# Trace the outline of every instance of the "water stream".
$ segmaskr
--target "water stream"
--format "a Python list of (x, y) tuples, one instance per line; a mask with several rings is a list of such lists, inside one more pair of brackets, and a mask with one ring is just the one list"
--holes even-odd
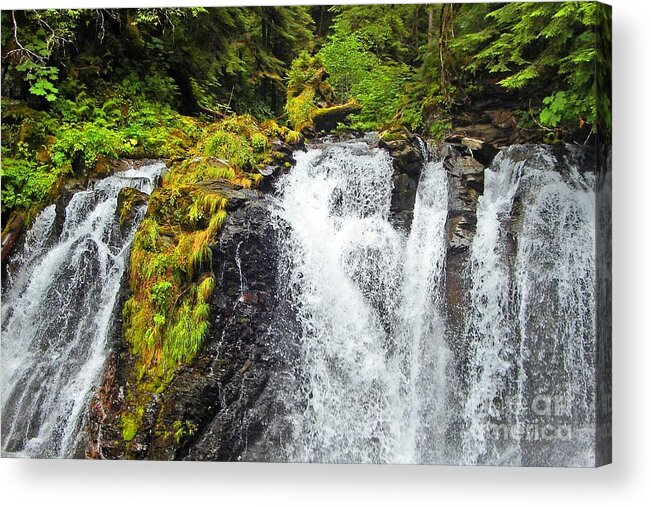
[[(274, 453), (278, 460), (345, 463), (438, 463), (589, 466), (595, 461), (595, 175), (580, 171), (582, 150), (568, 148), (560, 151), (546, 146), (514, 146), (501, 150), (485, 173), (483, 196), (478, 199), (475, 232), (462, 275), (462, 321), (452, 324), (446, 296), (451, 181), (443, 160), (424, 160), (409, 231), (392, 222), (393, 162), (387, 153), (366, 140), (328, 143), (295, 153), (297, 165), (278, 180), (270, 211), (279, 239), (279, 284), (290, 311), (279, 312), (274, 352), (285, 361), (283, 368), (265, 388), (284, 406), (268, 424), (283, 434)], [(42, 211), (13, 258), (2, 299), (2, 452), (39, 457), (71, 457), (79, 447), (87, 404), (101, 372), (131, 241), (139, 220), (123, 231), (116, 217), (118, 191), (127, 185), (151, 193), (163, 167), (162, 163), (113, 175), (72, 196), (61, 222), (53, 205)], [(250, 280), (243, 278), (239, 244), (235, 254), (242, 297)]]
[(130, 249), (131, 240), (145, 210), (141, 209), (136, 220), (125, 231), (120, 227), (116, 211), (119, 190), (130, 186), (150, 194), (165, 164), (155, 163), (136, 170), (128, 170), (95, 182), (88, 189), (75, 193), (65, 209), (65, 217), (58, 228), (55, 205), (48, 206), (39, 214), (27, 235), (22, 249), (13, 256), (8, 285), (2, 297), (2, 453), (44, 458), (73, 456), (82, 436), (81, 428), (91, 392), (95, 386), (104, 363), (108, 337), (112, 324), (117, 296)]

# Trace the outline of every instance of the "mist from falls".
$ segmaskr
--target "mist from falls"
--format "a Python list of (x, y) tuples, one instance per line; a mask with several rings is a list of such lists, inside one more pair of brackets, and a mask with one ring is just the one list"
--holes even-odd
[(2, 454), (45, 458), (74, 456), (80, 442), (85, 411), (104, 364), (108, 338), (115, 315), (117, 297), (134, 233), (145, 211), (144, 207), (125, 231), (120, 227), (117, 212), (118, 192), (125, 187), (132, 187), (146, 193), (153, 191), (164, 164), (154, 163), (137, 170), (131, 169), (95, 182), (88, 189), (75, 193), (66, 207), (63, 222), (58, 224), (55, 205), (48, 206), (37, 217), (26, 237), (22, 249), (12, 257), (7, 284), (2, 296)]
[[(485, 190), (478, 203), (476, 232), (463, 276), (465, 283), (463, 326), (453, 334), (445, 299), (449, 181), (442, 161), (425, 162), (419, 181), (412, 225), (408, 233), (394, 226), (390, 213), (393, 167), (388, 154), (363, 142), (332, 143), (296, 154), (297, 166), (279, 181), (274, 218), (281, 233), (281, 280), (296, 311), (297, 331), (285, 346), (294, 350), (280, 395), (286, 402), (285, 425), (291, 429), (282, 444), (281, 459), (288, 461), (499, 464), (522, 465), (589, 465), (593, 462), (594, 414), (594, 182), (591, 174), (579, 174), (575, 160), (559, 160), (547, 147), (510, 148), (502, 151), (485, 174)], [(462, 368), (454, 368), (451, 350), (463, 350)]]

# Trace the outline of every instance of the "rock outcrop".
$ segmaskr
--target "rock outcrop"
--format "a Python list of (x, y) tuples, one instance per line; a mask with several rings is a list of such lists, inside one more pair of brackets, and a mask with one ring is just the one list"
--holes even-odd
[(391, 204), (391, 219), (394, 224), (405, 231), (410, 229), (413, 218), (413, 211), (420, 174), (423, 166), (427, 158), (427, 154), (423, 152), (424, 145), (417, 136), (409, 133), (405, 130), (396, 130), (383, 133), (378, 144), (379, 147), (387, 150), (393, 159), (394, 172), (393, 179), (394, 187)]
[(266, 335), (274, 310), (277, 261), (273, 229), (270, 221), (268, 197), (259, 191), (225, 188), (222, 181), (208, 181), (201, 183), (227, 193), (230, 212), (216, 243), (210, 246), (213, 253), (212, 270), (217, 281), (210, 303), (212, 319), (202, 350), (191, 363), (180, 368), (161, 394), (154, 395), (144, 408), (138, 430), (127, 446), (124, 437), (124, 422), (121, 417), (127, 407), (124, 392), (134, 366), (134, 360), (119, 333), (114, 336), (113, 346), (97, 396), (93, 402), (87, 428), (86, 456), (95, 458), (114, 459), (130, 458), (168, 460), (190, 459), (205, 460), (235, 460), (256, 434), (256, 426), (262, 423), (248, 417), (248, 412), (266, 383), (267, 373)]

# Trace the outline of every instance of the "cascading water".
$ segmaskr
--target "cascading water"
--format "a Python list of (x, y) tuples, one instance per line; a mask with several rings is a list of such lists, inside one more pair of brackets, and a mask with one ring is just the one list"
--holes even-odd
[[(441, 463), (590, 466), (595, 460), (595, 175), (579, 172), (581, 152), (568, 147), (516, 146), (501, 150), (484, 176), (484, 191), (477, 204), (475, 229), (462, 278), (451, 278), (446, 263), (456, 252), (448, 243), (450, 205), (458, 198), (448, 164), (464, 163), (456, 159), (423, 162), (409, 231), (404, 231), (391, 217), (394, 170), (390, 155), (366, 141), (329, 143), (295, 154), (297, 166), (278, 180), (270, 214), (279, 239), (278, 306), (269, 334), (274, 362), (264, 396), (274, 400), (273, 411), (265, 412), (266, 442), (242, 458), (329, 462)], [(72, 456), (78, 451), (86, 408), (102, 368), (130, 243), (143, 211), (127, 231), (120, 227), (116, 216), (118, 191), (127, 186), (151, 193), (163, 164), (114, 175), (73, 196), (61, 221), (53, 205), (40, 213), (10, 267), (2, 305), (2, 453), (39, 457)], [(234, 260), (239, 277), (240, 303), (254, 282), (239, 244), (235, 246)], [(450, 286), (459, 292), (450, 303)], [(248, 425), (238, 429), (248, 439)], [(455, 257), (454, 269), (466, 258)]]
[(403, 415), (402, 419), (406, 426), (402, 429), (403, 439), (401, 446), (406, 461), (422, 463), (444, 463), (448, 461), (445, 438), (447, 419), (446, 415), (447, 391), (452, 387), (448, 372), (449, 352), (445, 339), (446, 331), (443, 292), (445, 281), (445, 263), (447, 250), (446, 225), (448, 210), (448, 181), (441, 161), (427, 163), (420, 178), (414, 209), (414, 217), (403, 255), (404, 262), (401, 297), (398, 313), (397, 337), (398, 345), (396, 357), (400, 363), (402, 376)]
[(73, 457), (79, 443), (86, 406), (104, 363), (107, 342), (119, 289), (134, 232), (144, 213), (143, 208), (128, 230), (121, 230), (116, 214), (118, 193), (123, 187), (132, 187), (146, 193), (151, 193), (163, 168), (164, 163), (154, 163), (137, 170), (128, 170), (95, 182), (89, 189), (75, 193), (66, 208), (62, 227), (57, 231), (55, 206), (51, 205), (42, 211), (27, 234), (23, 248), (13, 258), (7, 288), (2, 298), (2, 452), (32, 457)]
[(572, 156), (562, 160), (555, 156), (550, 148), (513, 146), (499, 154), (485, 174), (485, 194), (480, 198), (477, 213), (477, 232), (471, 250), (468, 276), (470, 281), (469, 314), (466, 324), (469, 353), (466, 382), (465, 427), (462, 456), (465, 463), (527, 465), (572, 465), (589, 466), (594, 460), (593, 440), (594, 434), (594, 312), (595, 256), (594, 227), (595, 207), (593, 174), (579, 174)]
[(498, 171), (485, 170), (485, 194), (479, 198), (476, 233), (470, 250), (469, 269), (471, 282), (468, 303), (469, 316), (466, 321), (465, 339), (468, 352), (466, 381), (468, 385), (464, 410), (466, 425), (463, 441), (462, 458), (466, 463), (477, 463), (480, 457), (490, 455), (489, 462), (495, 462), (502, 456), (511, 454), (513, 450), (488, 449), (488, 431), (495, 421), (514, 424), (512, 406), (505, 406), (504, 400), (513, 400), (513, 388), (508, 385), (515, 373), (517, 343), (513, 338), (513, 310), (510, 280), (511, 264), (507, 234), (509, 230), (507, 225), (520, 176), (520, 166), (507, 164)]
[[(393, 228), (389, 220), (393, 170), (386, 154), (363, 143), (338, 143), (296, 154), (297, 167), (279, 182), (279, 200), (274, 214), (282, 239), (283, 279), (296, 310), (299, 327), (290, 384), (284, 387), (291, 436), (285, 440), (283, 459), (300, 461), (500, 464), (523, 465), (590, 465), (593, 458), (594, 418), (594, 176), (578, 172), (580, 154), (568, 148), (560, 155), (548, 147), (517, 146), (501, 151), (485, 174), (485, 192), (478, 202), (476, 231), (467, 260), (464, 323), (460, 333), (448, 330), (445, 296), (448, 206), (448, 177), (441, 160), (424, 164), (419, 183), (410, 233)], [(459, 372), (453, 367), (450, 349), (464, 352)]]
[(388, 154), (360, 142), (333, 144), (296, 155), (297, 167), (280, 181), (276, 221), (285, 232), (283, 262), (289, 271), (285, 276), (301, 328), (298, 340), (299, 357), (292, 376), (297, 380), (286, 395), (291, 400), (288, 419), (294, 433), (286, 448), (287, 459), (302, 461), (353, 462), (418, 462), (435, 460), (444, 429), (446, 348), (444, 340), (445, 328), (440, 308), (445, 254), (445, 220), (447, 213), (447, 180), (441, 164), (430, 163), (424, 168), (415, 206), (412, 234), (407, 238), (389, 223), (393, 167)]

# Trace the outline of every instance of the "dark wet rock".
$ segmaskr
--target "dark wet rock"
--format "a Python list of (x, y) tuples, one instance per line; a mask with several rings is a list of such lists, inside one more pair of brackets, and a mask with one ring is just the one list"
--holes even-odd
[(404, 173), (413, 178), (418, 178), (425, 158), (425, 154), (423, 154), (415, 136), (403, 137), (405, 138), (391, 139), (381, 138), (378, 145), (381, 148), (387, 149), (392, 157), (395, 170), (400, 173)]
[(2, 263), (4, 263), (17, 241), (22, 231), (24, 223), (24, 215), (19, 212), (13, 212), (10, 216), (2, 231), (1, 240), (1, 257)]
[(275, 166), (267, 165), (262, 168), (258, 169), (258, 172), (263, 176), (268, 177), (273, 175), (279, 171), (281, 167), (277, 166)]
[(291, 145), (279, 140), (274, 140), (270, 142), (271, 152), (271, 156), (273, 160), (273, 164), (266, 167), (272, 167), (277, 166), (282, 168), (286, 168), (295, 165), (296, 162), (293, 155), (295, 150), (301, 150), (305, 148), (305, 144), (302, 135), (297, 141)]
[[(274, 315), (277, 261), (275, 235), (269, 211), (269, 199), (260, 191), (237, 189), (221, 180), (202, 182), (212, 190), (227, 195), (231, 204), (230, 211), (216, 243), (211, 246), (216, 284), (211, 301), (211, 324), (202, 349), (191, 363), (180, 368), (166, 388), (158, 394), (152, 393), (146, 402), (138, 401), (145, 409), (134, 438), (125, 444), (121, 415), (133, 409), (124, 396), (134, 368), (134, 359), (121, 336), (120, 318), (111, 342), (112, 348), (98, 392), (92, 403), (87, 425), (86, 457), (113, 459), (127, 458), (166, 460), (236, 460), (249, 444), (254, 442), (263, 425), (263, 412), (253, 418), (251, 411), (267, 381), (269, 369), (268, 330)], [(120, 297), (120, 309), (128, 296), (128, 283)]]
[(413, 218), (413, 211), (420, 174), (428, 155), (423, 152), (424, 143), (420, 142), (419, 138), (409, 133), (405, 130), (393, 130), (382, 133), (377, 147), (387, 149), (393, 160), (394, 172), (393, 179), (394, 189), (391, 204), (391, 220), (394, 225), (406, 231), (410, 229)]
[(445, 157), (444, 167), (448, 175), (449, 187), (449, 207), (447, 228), (449, 245), (448, 250), (449, 256), (464, 252), (468, 249), (474, 236), (476, 221), (476, 211), (478, 198), (483, 192), (484, 173), (485, 167), (472, 157), (461, 155)]
[(288, 144), (282, 141), (278, 140), (273, 140), (270, 144), (272, 151), (286, 155), (291, 156), (294, 150), (294, 148)]
[[(431, 147), (433, 153), (444, 159), (443, 164), (448, 176), (448, 215), (446, 225), (448, 243), (445, 287), (448, 313), (448, 325), (454, 336), (461, 336), (467, 302), (462, 297), (467, 293), (466, 280), (464, 276), (470, 248), (475, 234), (477, 219), (476, 214), (478, 199), (483, 194), (485, 166), (469, 154), (467, 147), (462, 144), (444, 143), (434, 143)], [(451, 348), (459, 347), (459, 343), (450, 343)]]
[(406, 232), (410, 229), (413, 218), (413, 212), (418, 184), (418, 180), (404, 173), (396, 173), (393, 178), (394, 187), (392, 196), (391, 207), (391, 220), (394, 225)]
[(139, 209), (147, 203), (149, 196), (145, 193), (130, 187), (125, 187), (120, 190), (117, 199), (117, 205), (116, 212), (119, 218), (120, 227), (124, 229), (130, 228), (137, 216)]
[(249, 200), (257, 198), (259, 194), (256, 190), (243, 189), (241, 186), (234, 184), (226, 179), (220, 178), (209, 179), (196, 183), (197, 186), (209, 192), (219, 194), (227, 199), (226, 210), (231, 211), (239, 208)]
[(214, 313), (215, 317), (206, 348), (199, 359), (204, 363), (203, 379), (197, 379), (194, 384), (205, 385), (207, 390), (200, 398), (212, 408), (203, 415), (203, 424), (194, 441), (187, 447), (186, 460), (235, 460), (257, 438), (264, 423), (250, 414), (267, 382), (270, 365), (268, 334), (274, 315), (276, 297), (277, 259), (275, 236), (268, 207), (270, 201), (260, 196), (229, 216), (218, 242), (213, 248), (214, 262), (213, 269), (217, 277), (219, 288), (213, 297)]

